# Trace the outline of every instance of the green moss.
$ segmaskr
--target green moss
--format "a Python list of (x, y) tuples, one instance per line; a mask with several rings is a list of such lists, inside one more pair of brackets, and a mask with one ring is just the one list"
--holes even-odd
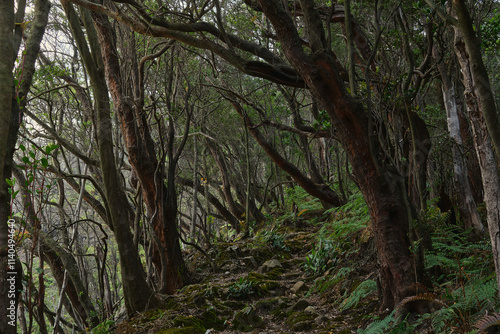
[(204, 334), (206, 330), (200, 330), (199, 328), (193, 327), (186, 327), (182, 328), (179, 328), (163, 329), (155, 333), (156, 334)]
[(219, 318), (214, 310), (208, 310), (204, 312), (203, 312), (200, 318), (205, 328), (213, 328), (217, 330), (222, 330), (224, 327), (224, 321)]
[(281, 268), (273, 268), (273, 269), (269, 271), (266, 275), (269, 279), (275, 280), (279, 279), (282, 275), (284, 272), (285, 274), (285, 269)]
[(261, 295), (266, 294), (270, 291), (279, 288), (279, 283), (271, 279), (269, 279), (269, 276), (264, 274), (260, 274), (255, 272), (250, 272), (248, 275), (247, 280), (253, 283), (257, 292)]
[(294, 331), (307, 331), (312, 330), (315, 326), (314, 320), (316, 316), (316, 315), (304, 312), (305, 311), (302, 311), (298, 312), (294, 312), (289, 315), (287, 321), (286, 319), (286, 324), (290, 326)]
[(279, 309), (280, 305), (280, 299), (278, 296), (277, 298), (273, 298), (259, 301), (255, 304), (255, 308), (262, 311), (271, 312), (276, 310)]
[(180, 315), (173, 319), (173, 325), (176, 327), (193, 327), (201, 331), (205, 332), (206, 330), (205, 326), (203, 324), (202, 319), (192, 316), (186, 316)]
[(263, 326), (263, 321), (261, 317), (260, 318), (252, 307), (248, 307), (243, 310), (236, 313), (233, 319), (232, 324), (233, 329), (239, 332), (246, 332), (250, 331), (255, 328), (259, 328)]

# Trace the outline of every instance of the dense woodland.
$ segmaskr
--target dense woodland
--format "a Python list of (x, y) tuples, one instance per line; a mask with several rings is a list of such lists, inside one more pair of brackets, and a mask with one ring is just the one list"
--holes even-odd
[[(372, 333), (493, 333), (500, 327), (500, 243), (500, 122), (500, 2), (495, 0), (345, 1), (309, 0), (59, 0), (0, 0), (0, 333), (211, 333), (265, 332)], [(15, 239), (16, 298), (5, 298), (9, 292), (8, 246)], [(16, 327), (8, 323), (10, 299), (16, 300)], [(8, 222), (14, 222), (15, 234), (10, 233)], [(305, 300), (311, 307), (296, 306)]]

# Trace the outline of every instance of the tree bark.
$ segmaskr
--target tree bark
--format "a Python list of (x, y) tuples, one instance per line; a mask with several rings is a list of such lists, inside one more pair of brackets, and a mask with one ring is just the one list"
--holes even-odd
[(443, 95), (447, 117), (447, 122), (448, 128), (452, 142), (452, 150), (454, 165), (454, 177), (460, 203), (460, 211), (464, 218), (466, 228), (473, 227), (476, 234), (480, 235), (484, 233), (484, 228), (472, 192), (468, 176), (468, 169), (464, 159), (462, 133), (460, 127), (460, 122), (459, 118), (455, 87), (446, 69), (444, 64), (440, 58), (441, 56), (436, 47), (434, 50), (436, 60), (438, 61), (438, 69), (441, 75)]
[[(97, 138), (99, 145), (99, 156), (106, 200), (107, 200), (111, 226), (114, 233), (120, 258), (121, 274), (125, 304), (128, 316), (132, 316), (137, 313), (158, 305), (158, 301), (154, 293), (145, 280), (145, 274), (137, 250), (129, 246), (133, 245), (133, 239), (130, 229), (129, 203), (121, 184), (121, 179), (116, 166), (112, 134), (113, 128), (110, 113), (110, 105), (105, 76), (102, 70), (102, 59), (99, 49), (94, 49), (92, 55), (89, 50), (76, 13), (70, 3), (65, 0), (60, 0), (68, 18), (72, 32), (90, 78), (93, 87), (97, 120)], [(87, 32), (92, 32), (95, 27), (87, 25)], [(100, 17), (96, 14), (96, 21), (105, 24)], [(99, 40), (110, 37), (100, 33)]]
[[(8, 232), (6, 223), (10, 216), (10, 203), (11, 199), (5, 179), (11, 177), (14, 153), (20, 124), (22, 120), (22, 112), (27, 102), (26, 96), (29, 91), (35, 69), (35, 63), (40, 49), (40, 45), (47, 24), (50, 4), (47, 0), (35, 0), (34, 16), (30, 33), (26, 40), (23, 64), (22, 78), (19, 78), (14, 90), (12, 78), (13, 65), (20, 43), (21, 36), (24, 32), (14, 26), (14, 2), (8, 0), (0, 2), (0, 49), (1, 53), (0, 68), (0, 167), (0, 220), (0, 267), (0, 317), (0, 333), (16, 333), (17, 324), (14, 320), (14, 326), (8, 325), (7, 308), (11, 298), (6, 298), (8, 289), (7, 274), (8, 255), (3, 245), (7, 245)], [(21, 268), (17, 268), (16, 285), (15, 309), (17, 310), (18, 294), (22, 288), (21, 281)], [(16, 9), (22, 13), (25, 7), (20, 6)]]
[[(305, 14), (305, 20), (308, 30), (312, 54), (307, 56), (303, 50), (299, 36), (292, 20), (279, 1), (275, 0), (269, 1), (259, 0), (258, 2), (275, 29), (279, 40), (282, 44), (284, 52), (291, 64), (304, 79), (309, 89), (327, 111), (342, 143), (349, 156), (354, 175), (358, 180), (360, 187), (370, 211), (380, 267), (380, 281), (383, 295), (381, 309), (394, 308), (403, 298), (414, 294), (415, 272), (414, 258), (410, 251), (410, 242), (408, 238), (409, 226), (412, 220), (410, 205), (402, 176), (397, 172), (396, 168), (382, 159), (380, 145), (369, 133), (368, 118), (360, 102), (349, 96), (340, 76), (335, 56), (326, 51), (325, 38), (321, 20), (314, 7), (314, 2), (305, 0), (299, 1)], [(374, 142), (370, 144), (370, 136)]]
[(487, 69), (483, 61), (479, 39), (476, 35), (470, 15), (464, 0), (454, 0), (452, 1), (457, 17), (456, 27), (462, 36), (469, 59), (470, 63), (470, 72), (475, 88), (475, 93), (480, 103), (481, 112), (494, 148), (497, 162), (500, 162), (500, 121), (497, 112), (495, 101), (495, 96), (492, 90)]
[(251, 135), (264, 150), (277, 166), (288, 174), (301, 187), (308, 193), (326, 204), (323, 206), (332, 207), (336, 207), (342, 205), (343, 203), (342, 199), (326, 184), (318, 184), (313, 181), (302, 173), (298, 168), (283, 157), (274, 148), (264, 137), (260, 132), (253, 124), (249, 116), (245, 113), (240, 105), (234, 101), (232, 103), (238, 113), (245, 121), (245, 123), (248, 128)]
[(467, 108), (473, 131), (474, 144), (481, 169), (481, 174), (483, 182), (484, 196), (487, 212), (487, 220), (497, 281), (498, 292), (500, 298), (500, 199), (498, 192), (500, 185), (499, 171), (491, 139), (490, 138), (485, 118), (481, 112), (482, 108), (479, 90), (473, 79), (473, 70), (474, 62), (469, 62), (470, 58), (460, 33), (460, 29), (455, 29), (455, 50), (461, 67), (465, 89), (464, 95)]
[[(14, 0), (0, 1), (0, 104), (0, 185), (4, 184), (4, 168), (7, 149), (8, 138), (11, 116), (11, 112), (13, 93), (13, 78), (12, 73), (14, 62), (14, 42), (13, 38), (14, 20)], [(0, 215), (1, 220), (0, 227), (0, 294), (2, 297), (0, 300), (0, 333), (5, 333), (7, 334), (16, 333), (17, 324), (15, 316), (13, 322), (8, 316), (9, 312), (8, 308), (11, 299), (16, 302), (13, 310), (17, 310), (17, 300), (12, 298), (7, 298), (9, 289), (8, 277), (6, 269), (8, 264), (8, 254), (7, 250), (8, 240), (8, 226), (6, 223), (4, 215)], [(2, 185), (0, 192), (6, 192)], [(4, 195), (0, 197), (4, 200), (8, 197)]]

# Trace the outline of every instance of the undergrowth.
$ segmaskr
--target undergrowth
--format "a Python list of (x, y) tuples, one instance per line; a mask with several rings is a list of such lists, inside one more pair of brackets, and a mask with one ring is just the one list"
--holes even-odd
[(433, 273), (434, 293), (427, 293), (407, 299), (413, 301), (430, 301), (430, 295), (434, 298), (430, 312), (422, 315), (412, 314), (403, 319), (395, 319), (397, 309), (384, 318), (378, 319), (364, 329), (358, 330), (358, 334), (387, 333), (418, 333), (422, 331), (433, 333), (478, 333), (478, 329), (496, 326), (496, 316), (499, 309), (497, 286), (489, 241), (485, 239), (478, 241), (473, 235), (471, 230), (466, 230), (455, 224), (450, 224), (445, 215), (432, 206), (423, 218), (431, 228), (432, 250), (427, 252), (425, 258), (425, 268), (427, 272)]

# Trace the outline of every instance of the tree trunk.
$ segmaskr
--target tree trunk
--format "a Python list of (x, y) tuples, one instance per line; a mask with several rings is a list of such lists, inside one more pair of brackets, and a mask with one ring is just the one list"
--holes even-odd
[[(60, 0), (67, 15), (72, 32), (81, 55), (93, 87), (97, 120), (97, 127), (96, 132), (99, 145), (99, 155), (105, 195), (108, 205), (108, 214), (110, 218), (110, 226), (114, 233), (120, 259), (121, 274), (125, 304), (128, 315), (131, 316), (146, 309), (157, 306), (158, 302), (153, 292), (145, 280), (145, 274), (137, 250), (129, 246), (133, 245), (133, 239), (130, 229), (129, 203), (121, 184), (121, 180), (116, 165), (112, 139), (113, 128), (110, 113), (110, 105), (105, 77), (102, 68), (102, 59), (98, 48), (93, 48), (94, 54), (91, 54), (76, 13), (71, 4), (64, 0)], [(86, 29), (88, 34), (95, 33), (95, 28), (87, 22)], [(96, 14), (96, 21), (103, 23), (104, 18)], [(89, 36), (89, 42), (95, 42), (95, 36)], [(110, 37), (105, 35), (99, 35), (99, 39)]]
[[(452, 142), (452, 147), (455, 184), (456, 184), (460, 205), (460, 211), (464, 219), (466, 228), (473, 227), (476, 234), (480, 235), (484, 233), (484, 228), (472, 192), (468, 176), (468, 171), (467, 166), (464, 160), (463, 143), (460, 126), (456, 96), (455, 87), (446, 70), (444, 63), (440, 62), (438, 66), (442, 80), (443, 97), (446, 111), (448, 128)], [(441, 60), (436, 47), (434, 50), (436, 60), (441, 61)]]
[[(196, 227), (197, 209), (198, 199), (197, 201), (198, 195), (198, 187), (193, 187), (193, 193), (192, 212), (192, 216), (190, 230), (190, 236), (191, 242), (195, 242)], [(193, 141), (193, 152), (194, 156), (193, 171), (193, 180), (197, 183), (198, 175), (198, 157), (197, 142), (197, 138), (198, 137), (194, 136)]]
[(232, 103), (236, 110), (243, 119), (245, 119), (245, 123), (251, 135), (264, 150), (277, 166), (284, 171), (301, 187), (308, 193), (313, 196), (324, 202), (327, 207), (336, 207), (342, 205), (343, 203), (342, 199), (326, 184), (318, 184), (306, 176), (294, 165), (287, 160), (269, 143), (251, 121), (249, 116), (245, 113), (239, 104)]
[[(242, 214), (244, 209), (239, 205), (235, 201), (232, 195), (227, 166), (221, 151), (216, 145), (213, 141), (207, 138), (206, 143), (216, 163), (221, 174), (222, 182), (222, 191), (230, 212), (236, 219), (241, 220)], [(235, 227), (237, 232), (239, 232), (240, 228), (239, 224)]]
[(380, 144), (369, 134), (368, 117), (361, 103), (349, 96), (340, 76), (340, 72), (333, 54), (326, 51), (330, 49), (325, 43), (325, 37), (320, 16), (315, 10), (313, 1), (305, 0), (300, 1), (305, 17), (312, 54), (312, 57), (305, 54), (299, 36), (291, 18), (278, 0), (258, 1), (264, 12), (275, 28), (277, 36), (283, 47), (285, 54), (292, 65), (305, 81), (311, 92), (327, 111), (342, 143), (349, 156), (353, 172), (358, 181), (370, 212), (380, 266), (380, 283), (382, 290), (382, 302), (381, 309), (394, 308), (402, 299), (415, 293), (414, 286), (416, 279), (414, 257), (410, 250), (411, 246), (408, 236), (412, 215), (403, 177), (398, 173), (395, 167), (385, 162), (381, 156)]
[(500, 121), (497, 112), (495, 101), (495, 96), (492, 90), (487, 69), (483, 61), (479, 39), (476, 35), (470, 15), (464, 0), (454, 0), (452, 1), (457, 17), (456, 29), (460, 32), (464, 42), (466, 51), (468, 55), (470, 64), (470, 72), (472, 82), (475, 86), (475, 93), (481, 106), (480, 110), (485, 123), (494, 148), (494, 153), (496, 153), (496, 158), (500, 163)]
[(465, 92), (465, 101), (471, 122), (475, 147), (481, 169), (481, 173), (483, 182), (484, 196), (487, 212), (487, 220), (495, 267), (499, 297), (500, 297), (500, 198), (497, 193), (500, 188), (500, 182), (498, 166), (486, 123), (481, 112), (482, 108), (482, 100), (478, 98), (478, 88), (473, 80), (473, 72), (472, 68), (475, 64), (468, 62), (470, 58), (460, 34), (459, 30), (455, 28), (455, 50), (461, 67), (464, 80)]
[[(14, 30), (14, 0), (0, 1), (0, 106), (0, 191), (2, 195), (0, 199), (4, 200), (8, 199), (6, 188), (4, 185), (4, 162), (6, 157), (9, 131), (11, 116), (11, 112), (13, 93), (13, 80), (12, 73), (14, 61), (13, 28)], [(0, 296), (3, 296), (0, 300), (0, 332), (5, 334), (16, 333), (16, 321), (17, 299), (9, 294), (10, 284), (9, 286), (7, 279), (13, 276), (7, 273), (8, 263), (8, 232), (9, 226), (6, 224), (5, 215), (0, 215), (2, 221), (0, 225)], [(13, 309), (13, 316), (9, 317), (9, 309), (11, 300), (15, 302)]]
[[(14, 1), (7, 0), (0, 3), (0, 92), (0, 215), (0, 297), (0, 332), (5, 334), (16, 333), (17, 322), (14, 315), (14, 323), (9, 324), (9, 312), (10, 302), (14, 300), (14, 314), (17, 309), (18, 295), (22, 289), (21, 278), (22, 270), (18, 267), (10, 272), (17, 272), (14, 276), (9, 274), (7, 270), (9, 261), (7, 250), (4, 245), (7, 245), (8, 235), (8, 227), (6, 223), (10, 216), (10, 203), (11, 199), (5, 179), (11, 177), (15, 147), (17, 140), (19, 127), (22, 120), (22, 111), (25, 107), (27, 102), (26, 96), (29, 91), (35, 69), (35, 64), (47, 23), (51, 3), (45, 0), (35, 0), (35, 13), (29, 35), (26, 40), (23, 65), (23, 77), (19, 79), (15, 88), (18, 96), (14, 96), (12, 76), (13, 64), (18, 51), (19, 43), (15, 43), (15, 38), (21, 39), (22, 30), (14, 26)], [(15, 276), (16, 289), (15, 298), (6, 298), (10, 289), (7, 279)], [(24, 7), (20, 4), (16, 10), (24, 12)], [(15, 29), (18, 35), (13, 34)]]
[[(34, 210), (34, 205), (31, 199), (32, 197), (24, 186), (21, 191), (24, 207), (28, 213), (27, 215), (26, 228), (30, 234), (38, 236), (38, 247), (40, 261), (46, 260), (51, 268), (53, 275), (58, 282), (62, 285), (64, 269), (67, 270), (70, 280), (70, 284), (68, 284), (66, 292), (74, 308), (86, 326), (96, 327), (98, 323), (97, 313), (93, 305), (87, 290), (81, 278), (77, 262), (71, 253), (68, 252), (55, 241), (43, 230), (35, 227), (36, 223), (33, 218), (37, 216)], [(15, 168), (12, 173), (21, 185), (26, 183), (26, 179), (20, 169)], [(42, 293), (41, 288), (38, 293)]]

